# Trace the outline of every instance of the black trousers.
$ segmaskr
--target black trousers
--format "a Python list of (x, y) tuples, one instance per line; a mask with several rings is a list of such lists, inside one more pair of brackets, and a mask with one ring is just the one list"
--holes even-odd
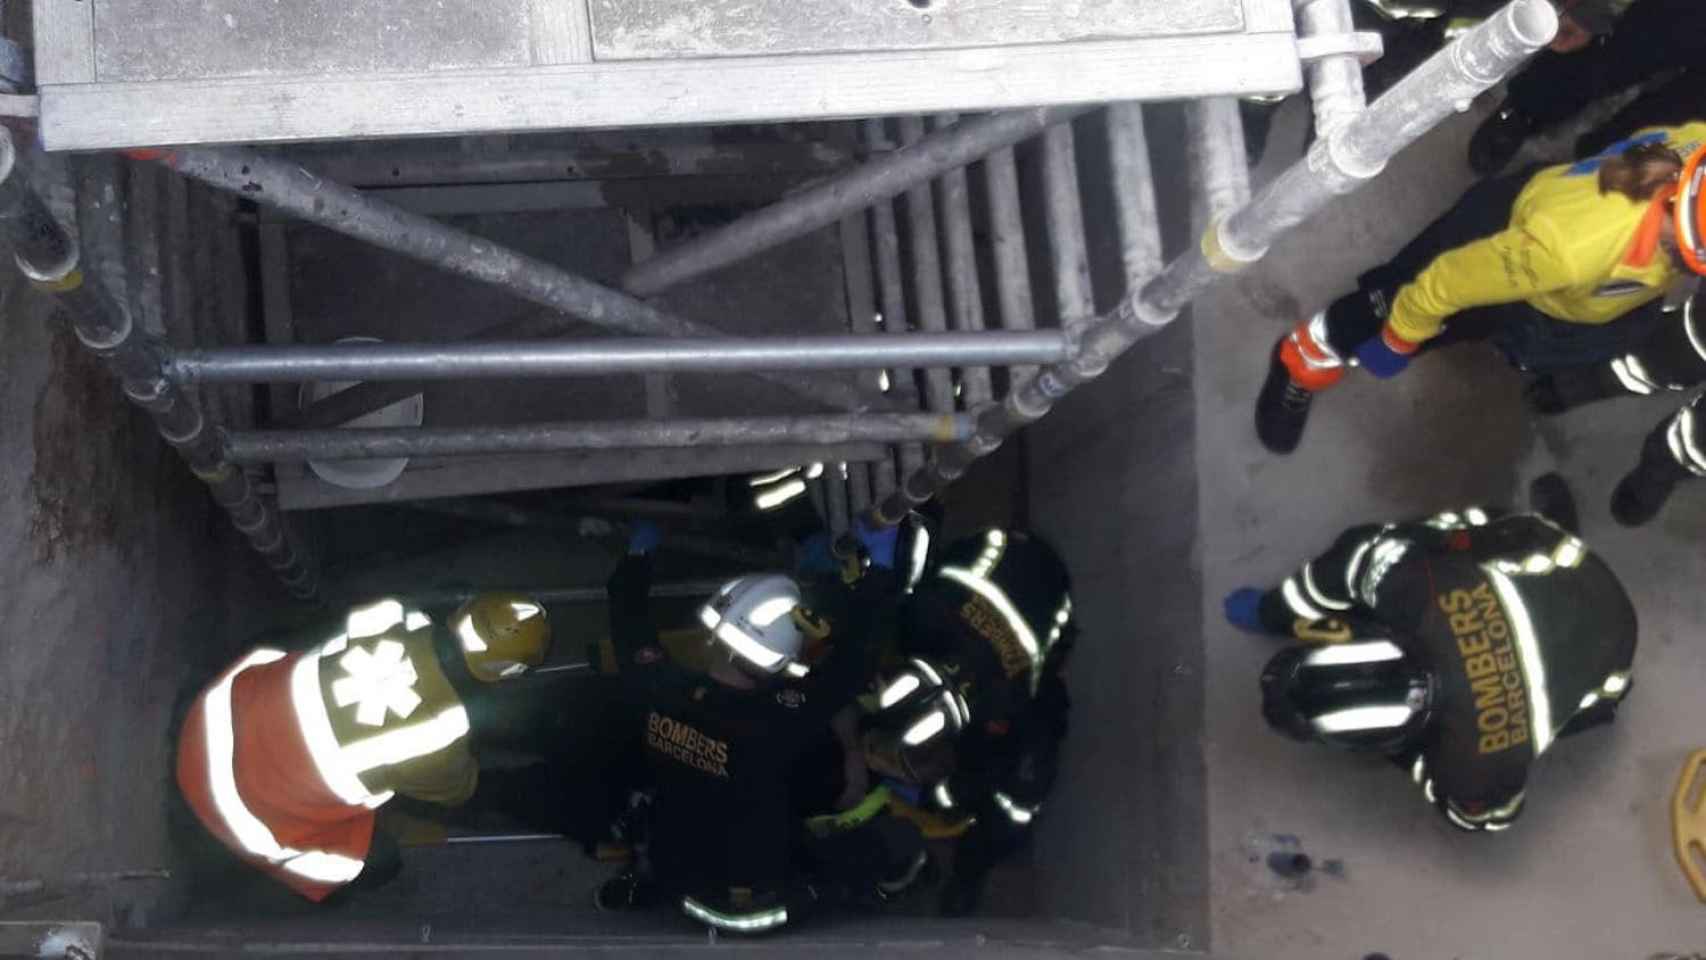
[(1695, 73), (1694, 82), (1700, 82), (1699, 69), (1706, 64), (1706, 5), (1696, 0), (1637, 0), (1620, 19), (1613, 33), (1597, 40), (1586, 49), (1567, 54), (1543, 53), (1523, 72), (1509, 82), (1508, 101), (1543, 128), (1565, 121), (1589, 102), (1649, 81), (1668, 71), (1682, 69)]
[[(1506, 229), (1516, 199), (1538, 168), (1534, 167), (1509, 176), (1485, 180), (1471, 187), (1450, 210), (1434, 221), (1386, 263), (1360, 275), (1357, 290), (1334, 301), (1327, 310), (1328, 342), (1340, 356), (1349, 357), (1359, 345), (1379, 334), (1398, 290), (1412, 281), (1442, 253)], [(1421, 344), (1424, 351), (1459, 342), (1485, 339), (1493, 334), (1502, 322), (1515, 317), (1526, 319), (1538, 313), (1524, 303), (1466, 310), (1448, 319), (1441, 334)]]

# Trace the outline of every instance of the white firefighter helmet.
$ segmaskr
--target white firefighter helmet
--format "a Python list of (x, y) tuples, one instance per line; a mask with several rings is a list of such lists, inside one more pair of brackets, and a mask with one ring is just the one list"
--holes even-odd
[(764, 674), (775, 675), (797, 664), (805, 645), (805, 636), (793, 615), (803, 602), (800, 587), (793, 579), (779, 574), (760, 574), (740, 577), (725, 584), (701, 609), (700, 620), (711, 632), (715, 642), (727, 649), (736, 661)]

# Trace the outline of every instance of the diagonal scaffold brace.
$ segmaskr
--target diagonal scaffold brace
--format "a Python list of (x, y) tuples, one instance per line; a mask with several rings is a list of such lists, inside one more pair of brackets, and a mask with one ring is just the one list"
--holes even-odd
[(194, 397), (166, 378), (164, 371), (165, 349), (135, 325), (131, 311), (115, 299), (98, 280), (86, 276), (80, 245), (53, 216), (18, 166), (18, 149), (9, 130), (0, 127), (0, 236), (12, 247), (16, 265), (37, 289), (54, 297), (68, 312), (75, 336), (84, 347), (101, 358), (120, 383), (126, 397), (150, 414), (161, 436), (179, 452), (197, 478), (203, 481), (235, 526), (275, 572), (293, 596), (309, 601), (318, 594), (318, 573), (310, 556), (286, 525), (272, 500), (259, 492), (244, 471), (227, 460), (220, 437)]

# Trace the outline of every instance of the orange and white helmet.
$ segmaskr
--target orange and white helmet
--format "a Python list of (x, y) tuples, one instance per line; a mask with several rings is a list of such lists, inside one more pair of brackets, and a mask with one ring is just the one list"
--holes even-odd
[(1674, 203), (1677, 245), (1681, 257), (1689, 268), (1697, 274), (1706, 274), (1706, 182), (1706, 145), (1693, 152), (1687, 160), (1682, 171)]

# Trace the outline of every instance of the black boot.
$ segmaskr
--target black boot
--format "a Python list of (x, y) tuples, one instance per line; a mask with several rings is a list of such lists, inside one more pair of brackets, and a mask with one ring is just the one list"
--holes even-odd
[(1279, 355), (1283, 339), (1275, 347), (1270, 360), (1270, 368), (1258, 398), (1255, 413), (1255, 424), (1257, 435), (1265, 447), (1273, 453), (1284, 455), (1293, 452), (1298, 445), (1306, 425), (1314, 393), (1294, 383)]
[(1556, 473), (1547, 473), (1532, 481), (1529, 490), (1530, 509), (1548, 519), (1571, 534), (1580, 534), (1578, 513), (1573, 496), (1564, 478)]
[(1484, 120), (1471, 139), (1468, 151), (1468, 160), (1473, 170), (1481, 177), (1490, 176), (1505, 167), (1518, 152), (1532, 130), (1533, 122), (1525, 115), (1507, 102), (1493, 114)]
[(1613, 494), (1610, 507), (1614, 519), (1623, 526), (1638, 527), (1648, 523), (1659, 513), (1679, 483), (1690, 477), (1689, 472), (1675, 461), (1668, 447), (1665, 435), (1669, 425), (1668, 421), (1650, 434), (1643, 446), (1641, 458), (1636, 468), (1621, 480)]
[(1549, 416), (1557, 415), (1587, 404), (1612, 397), (1630, 395), (1607, 365), (1601, 364), (1590, 367), (1565, 370), (1538, 376), (1527, 385), (1524, 394), (1529, 407), (1536, 413)]

